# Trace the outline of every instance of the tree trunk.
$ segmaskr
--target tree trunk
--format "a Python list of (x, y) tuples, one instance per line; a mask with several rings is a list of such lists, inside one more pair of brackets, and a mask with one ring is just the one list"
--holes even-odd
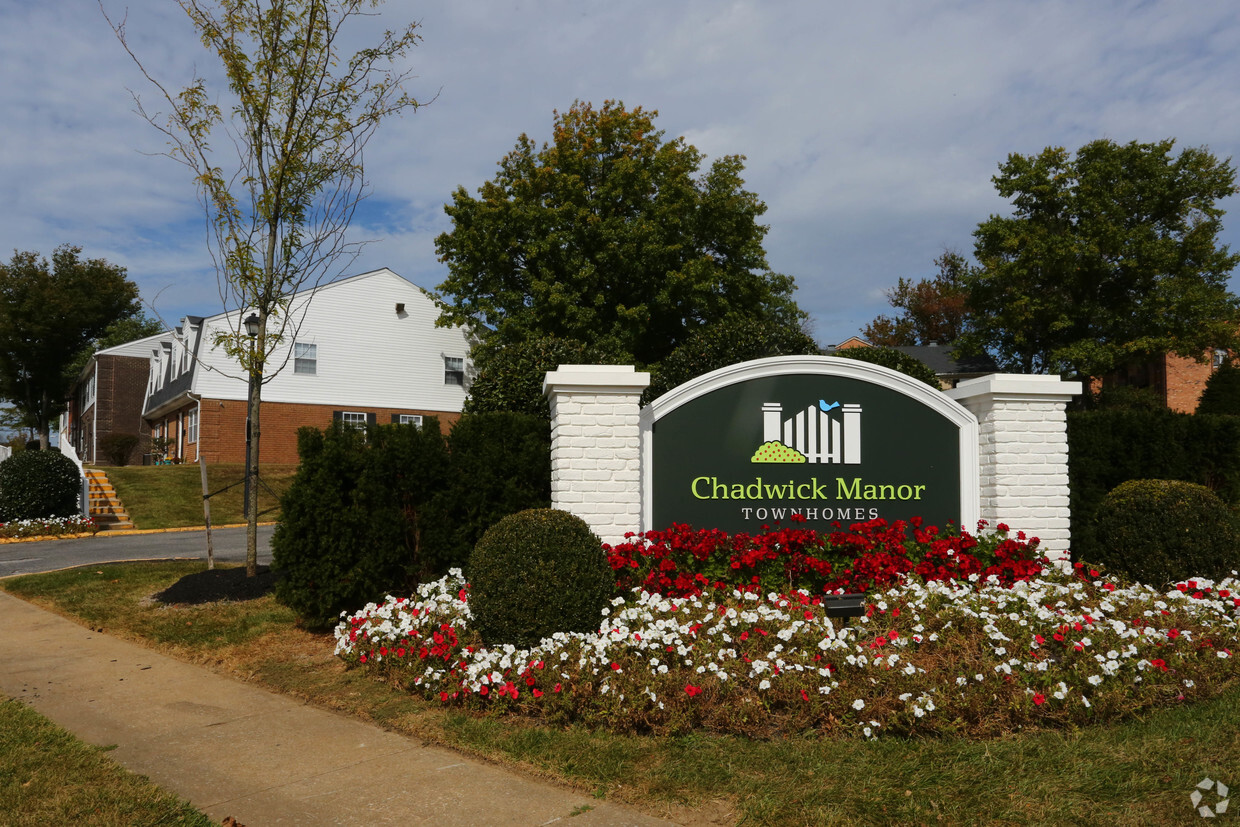
[(249, 432), (246, 465), (246, 482), (247, 542), (246, 573), (247, 577), (257, 576), (258, 475), (260, 436), (261, 392), (265, 341), (266, 313), (260, 312), (259, 332), (255, 349), (252, 353), (248, 405)]
[(42, 451), (50, 449), (50, 420), (46, 413), (50, 409), (48, 393), (45, 389), (41, 396), (41, 406), (38, 418), (40, 442)]

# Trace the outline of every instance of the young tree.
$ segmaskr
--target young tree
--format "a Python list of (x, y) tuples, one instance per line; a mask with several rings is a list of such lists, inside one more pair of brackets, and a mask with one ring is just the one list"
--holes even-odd
[(117, 320), (139, 313), (138, 287), (126, 277), (125, 269), (100, 259), (81, 260), (79, 247), (64, 245), (54, 251), (51, 263), (36, 252), (15, 252), (9, 263), (0, 265), (0, 396), (10, 401), (25, 420), (36, 429), (43, 448), (50, 447), (50, 421), (65, 410), (67, 395), (76, 372), (72, 370), (77, 355)]
[(1234, 167), (1202, 148), (1188, 148), (1173, 156), (1174, 141), (1120, 144), (1100, 139), (1083, 146), (1073, 157), (1063, 148), (1049, 148), (1034, 156), (1010, 155), (993, 180), (1001, 196), (1012, 200), (1016, 210), (1011, 217), (992, 216), (975, 230), (975, 256), (982, 266), (965, 278), (973, 330), (964, 338), (968, 350), (988, 350), (1002, 366), (1027, 372), (1062, 373), (1083, 377), (1101, 376), (1131, 360), (1168, 352), (1200, 359), (1215, 347), (1232, 347), (1240, 319), (1236, 298), (1227, 290), (1227, 278), (1240, 259), (1218, 240), (1223, 212), (1217, 201), (1236, 192)]
[(939, 270), (933, 279), (912, 280), (900, 277), (896, 287), (888, 289), (885, 294), (892, 307), (903, 311), (897, 316), (880, 315), (862, 329), (862, 337), (874, 345), (889, 347), (955, 343), (965, 332), (968, 320), (966, 278), (978, 269), (957, 252), (946, 250), (934, 261)]
[(756, 195), (743, 189), (743, 158), (725, 155), (699, 176), (703, 154), (680, 138), (666, 142), (652, 123), (657, 114), (609, 100), (599, 109), (580, 101), (554, 119), (552, 142), (540, 148), (525, 134), (500, 162), (498, 175), (480, 188), (476, 199), (459, 187), (446, 209), (454, 228), (436, 238), (437, 251), (450, 272), (440, 287), (441, 324), (477, 324), (488, 334), (483, 349), (543, 335), (601, 345), (631, 353), (642, 365), (657, 363), (697, 328), (735, 312), (799, 327), (806, 317), (793, 300), (794, 279), (770, 271), (762, 245), (767, 228), (757, 222), (766, 208)]
[[(232, 328), (213, 343), (237, 359), (249, 383), (250, 459), (247, 463), (249, 521), (247, 574), (256, 574), (257, 486), (253, 484), (259, 453), (262, 386), (281, 369), (268, 370), (268, 358), (279, 343), (295, 337), (301, 317), (290, 304), (291, 297), (341, 273), (356, 256), (356, 245), (345, 242), (345, 232), (366, 188), (362, 151), (382, 120), (420, 105), (401, 88), (411, 73), (400, 62), (419, 39), (415, 24), (384, 34), (377, 45), (349, 54), (341, 50), (345, 25), (380, 4), (378, 0), (179, 0), (206, 48), (221, 59), (233, 103), (228, 118), (201, 76), (180, 92), (172, 92), (143, 70), (171, 108), (167, 118), (138, 106), (140, 113), (168, 137), (171, 157), (189, 167), (214, 231), (209, 243)], [(112, 27), (132, 57), (122, 22)], [(248, 335), (244, 320), (252, 316), (257, 323), (255, 336)]]

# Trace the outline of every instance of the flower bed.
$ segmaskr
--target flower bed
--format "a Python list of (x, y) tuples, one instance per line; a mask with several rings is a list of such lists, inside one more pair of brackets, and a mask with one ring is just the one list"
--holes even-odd
[(54, 537), (97, 533), (99, 529), (92, 518), (78, 517), (56, 518), (58, 517), (15, 521), (0, 524), (0, 539), (17, 539), (39, 537)]
[(760, 591), (864, 592), (896, 585), (911, 573), (928, 582), (958, 580), (977, 574), (984, 578), (994, 576), (1004, 585), (1041, 574), (1045, 561), (1040, 557), (1037, 538), (1026, 538), (1023, 532), (1011, 539), (1007, 525), (1000, 523), (990, 532), (985, 521), (979, 522), (977, 535), (924, 525), (920, 518), (888, 524), (883, 518), (855, 524), (844, 531), (837, 521), (834, 531), (824, 535), (802, 527), (806, 518), (794, 514), (791, 526), (753, 535), (697, 529), (677, 524), (668, 529), (626, 535), (626, 543), (604, 547), (621, 591), (639, 586), (668, 597), (694, 596), (706, 588), (756, 589)]
[(784, 594), (708, 588), (693, 596), (667, 597), (638, 587), (615, 599), (595, 634), (557, 634), (531, 649), (485, 648), (469, 625), (468, 589), (458, 569), (440, 581), (422, 585), (415, 599), (390, 598), (343, 619), (336, 631), (336, 654), (347, 662), (446, 705), (524, 715), (558, 724), (578, 721), (619, 731), (677, 733), (698, 729), (763, 737), (806, 731), (864, 736), (960, 733), (990, 737), (1028, 727), (1061, 727), (1122, 718), (1142, 710), (1210, 697), (1238, 681), (1233, 653), (1240, 644), (1240, 580), (1189, 582), (1163, 593), (1143, 585), (1126, 585), (1087, 567), (1064, 573), (1042, 561), (1040, 575), (1004, 583), (1002, 574), (970, 573), (956, 580), (905, 572), (900, 583), (867, 591), (867, 615), (846, 626), (827, 617), (816, 595), (803, 590)]

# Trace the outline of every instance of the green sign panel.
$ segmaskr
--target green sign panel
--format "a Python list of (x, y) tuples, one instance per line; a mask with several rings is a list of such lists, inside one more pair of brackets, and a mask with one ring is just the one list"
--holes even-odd
[(906, 382), (884, 384), (882, 372), (848, 369), (846, 373), (874, 374), (876, 379), (808, 372), (746, 377), (698, 395), (657, 417), (651, 426), (650, 528), (665, 528), (674, 522), (733, 532), (758, 532), (762, 526), (790, 525), (792, 514), (804, 515), (809, 526), (822, 530), (881, 517), (890, 520), (921, 516), (931, 525), (958, 524), (970, 510), (962, 508), (961, 423), (959, 415), (949, 415), (952, 403), (928, 387), (910, 394)]

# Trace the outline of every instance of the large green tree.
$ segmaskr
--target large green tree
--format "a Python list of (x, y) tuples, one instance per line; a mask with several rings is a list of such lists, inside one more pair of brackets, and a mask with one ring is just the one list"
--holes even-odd
[(1098, 377), (1132, 360), (1169, 352), (1200, 359), (1210, 348), (1232, 346), (1239, 322), (1236, 298), (1227, 290), (1228, 277), (1240, 258), (1218, 241), (1223, 211), (1216, 202), (1236, 192), (1234, 167), (1202, 148), (1187, 148), (1173, 155), (1174, 140), (1122, 144), (1099, 139), (1080, 148), (1074, 156), (1062, 148), (1047, 148), (1035, 156), (1010, 155), (993, 180), (999, 193), (1015, 205), (1012, 216), (993, 215), (975, 230), (975, 256), (981, 268), (966, 277), (972, 331), (965, 336), (968, 349), (989, 351), (1003, 367), (1028, 372)]
[(900, 312), (894, 316), (880, 315), (863, 328), (862, 337), (876, 346), (891, 347), (955, 343), (964, 333), (968, 320), (966, 278), (976, 271), (976, 267), (960, 254), (946, 249), (934, 262), (939, 270), (934, 277), (915, 280), (900, 277), (896, 286), (885, 291), (889, 304)]
[(499, 173), (473, 196), (459, 187), (445, 209), (454, 226), (435, 240), (438, 252), (450, 273), (441, 286), (441, 324), (473, 324), (485, 338), (483, 349), (543, 336), (570, 339), (631, 353), (640, 364), (656, 364), (696, 329), (736, 312), (800, 327), (806, 317), (793, 301), (794, 279), (770, 271), (762, 244), (767, 228), (757, 221), (767, 208), (755, 194), (744, 189), (742, 156), (722, 156), (700, 173), (704, 155), (681, 138), (666, 141), (653, 122), (657, 114), (610, 101), (599, 108), (577, 101), (568, 112), (554, 114), (553, 139), (540, 148), (525, 134), (499, 163)]
[[(403, 59), (419, 39), (415, 24), (384, 34), (376, 45), (349, 53), (349, 23), (371, 14), (382, 0), (178, 0), (208, 51), (220, 59), (227, 82), (228, 113), (218, 104), (220, 93), (199, 76), (180, 92), (168, 89), (145, 72), (171, 110), (165, 115), (149, 112), (138, 102), (140, 113), (169, 138), (170, 156), (189, 168), (214, 231), (210, 245), (232, 329), (213, 342), (237, 360), (250, 388), (248, 403), (251, 445), (247, 460), (248, 500), (247, 574), (256, 574), (257, 486), (262, 385), (280, 371), (266, 369), (272, 350), (294, 337), (307, 304), (289, 302), (338, 274), (353, 261), (358, 248), (346, 240), (346, 230), (366, 189), (363, 150), (382, 120), (420, 105), (402, 89), (411, 72)], [(254, 315), (258, 332), (251, 339), (244, 321)], [(129, 51), (123, 23), (112, 26)]]
[(78, 353), (69, 367), (70, 376), (77, 376), (87, 364), (96, 351), (124, 344), (163, 332), (166, 328), (162, 322), (147, 315), (141, 309), (137, 313), (119, 318), (112, 322), (101, 335), (90, 342)]
[(76, 372), (72, 370), (79, 353), (119, 319), (139, 314), (138, 287), (126, 277), (126, 270), (101, 259), (81, 259), (81, 248), (64, 244), (54, 251), (51, 262), (36, 252), (15, 252), (8, 264), (0, 264), (0, 393), (35, 427), (44, 448), (50, 445), (50, 421), (65, 410), (67, 396)]

